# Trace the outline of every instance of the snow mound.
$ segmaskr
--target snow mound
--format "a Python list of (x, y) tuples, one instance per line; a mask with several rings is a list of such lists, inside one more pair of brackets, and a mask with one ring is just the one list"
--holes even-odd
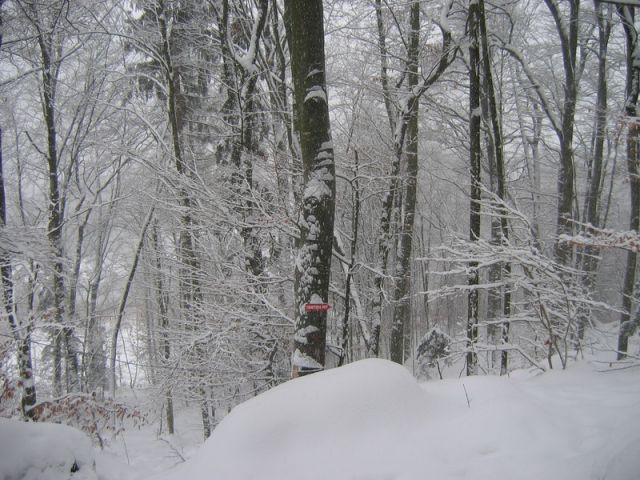
[[(398, 465), (409, 460), (399, 446), (397, 451), (389, 451), (389, 445), (401, 445), (406, 441), (407, 433), (416, 422), (421, 423), (419, 414), (425, 407), (427, 399), (423, 391), (407, 370), (396, 364), (384, 360), (370, 359), (287, 382), (235, 408), (221, 423), (197, 455), (166, 478), (173, 479), (223, 479), (227, 480), (254, 479), (336, 479), (341, 478), (384, 479), (384, 472), (393, 472)], [(354, 467), (362, 476), (352, 477)], [(346, 467), (350, 476), (344, 476)]]
[(559, 478), (566, 480), (636, 480), (640, 469), (640, 439), (637, 432), (640, 401), (640, 369), (599, 372), (602, 367), (585, 362), (574, 364), (566, 371), (553, 371), (538, 375), (531, 372), (516, 372), (510, 377), (470, 377), (418, 384), (404, 367), (382, 360), (366, 360), (288, 382), (241, 405), (232, 411), (193, 458), (161, 478), (168, 480), (407, 480), (427, 479), (524, 480)]
[[(638, 471), (640, 454), (640, 436), (631, 441), (627, 441), (626, 445), (618, 453), (611, 457), (605, 468), (603, 469), (604, 473), (597, 478), (609, 480), (636, 480), (640, 474)], [(634, 422), (636, 425), (638, 419), (636, 418)], [(611, 440), (615, 442), (616, 439)]]
[(95, 480), (93, 451), (91, 442), (85, 434), (71, 427), (56, 424), (42, 423), (27, 423), (0, 417), (0, 480)]

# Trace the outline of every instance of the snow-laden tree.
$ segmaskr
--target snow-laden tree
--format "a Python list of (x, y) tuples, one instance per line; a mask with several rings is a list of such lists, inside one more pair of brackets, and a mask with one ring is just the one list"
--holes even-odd
[(329, 295), (336, 191), (334, 151), (331, 134), (326, 78), (323, 7), (322, 1), (316, 0), (304, 3), (293, 0), (286, 0), (285, 5), (285, 21), (291, 58), (291, 69), (294, 92), (295, 126), (299, 139), (304, 175), (300, 212), (297, 221), (300, 233), (295, 271), (295, 317), (296, 321), (292, 365), (292, 376), (297, 377), (323, 370), (325, 365), (325, 352)]

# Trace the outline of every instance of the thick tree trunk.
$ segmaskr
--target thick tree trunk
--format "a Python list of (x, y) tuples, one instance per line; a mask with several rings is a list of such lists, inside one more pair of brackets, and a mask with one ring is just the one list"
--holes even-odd
[(304, 172), (304, 189), (299, 219), (300, 236), (298, 257), (295, 272), (295, 309), (296, 327), (292, 365), (292, 375), (296, 377), (324, 369), (325, 357), (327, 310), (307, 311), (306, 304), (328, 304), (330, 272), (332, 254), (335, 201), (335, 167), (333, 146), (331, 137), (325, 75), (323, 9), (321, 0), (309, 0), (302, 2), (295, 0), (285, 0), (285, 21), (290, 52), (295, 104)]
[[(618, 13), (622, 20), (625, 33), (627, 56), (626, 102), (625, 107), (626, 120), (628, 124), (627, 139), (627, 167), (628, 171), (631, 203), (630, 208), (630, 229), (636, 232), (640, 231), (640, 127), (637, 122), (637, 104), (640, 91), (640, 47), (634, 21), (634, 7), (618, 6)], [(627, 354), (629, 337), (634, 334), (638, 327), (637, 322), (638, 318), (632, 319), (631, 315), (638, 256), (637, 252), (630, 250), (627, 254), (627, 261), (622, 296), (622, 310), (618, 343), (618, 359), (624, 358)]]

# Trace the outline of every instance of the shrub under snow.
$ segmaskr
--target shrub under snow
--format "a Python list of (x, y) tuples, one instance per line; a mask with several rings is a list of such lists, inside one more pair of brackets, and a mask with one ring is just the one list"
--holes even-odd
[(63, 425), (47, 423), (27, 423), (0, 417), (0, 480), (97, 480), (95, 469), (92, 444), (88, 437), (76, 429)]

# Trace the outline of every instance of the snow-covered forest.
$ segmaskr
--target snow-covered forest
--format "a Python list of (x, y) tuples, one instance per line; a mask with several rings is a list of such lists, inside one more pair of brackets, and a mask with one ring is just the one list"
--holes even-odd
[[(634, 394), (621, 386), (637, 378), (639, 351), (640, 146), (637, 105), (640, 90), (639, 1), (559, 0), (0, 0), (0, 266), (2, 279), (0, 320), (0, 417), (70, 425), (85, 432), (98, 448), (107, 449), (137, 427), (164, 441), (179, 458), (180, 431), (212, 448), (251, 431), (251, 415), (274, 411), (275, 398), (305, 426), (297, 400), (316, 401), (307, 394), (325, 384), (329, 392), (362, 395), (370, 383), (397, 390), (370, 412), (382, 412), (386, 401), (399, 410), (397, 421), (429, 426), (431, 421), (415, 403), (454, 390), (446, 379), (466, 377), (488, 403), (493, 388), (518, 402), (523, 390), (559, 392), (565, 377), (576, 393), (598, 378), (594, 369), (626, 370), (607, 376), (606, 387), (626, 406)], [(401, 468), (372, 475), (349, 469), (346, 478), (416, 478), (417, 470)], [(555, 430), (575, 432), (559, 402), (550, 406)], [(483, 465), (476, 478), (507, 478), (512, 470)], [(575, 478), (612, 472), (603, 456), (595, 471), (586, 465)], [(362, 359), (381, 358), (401, 365), (426, 386), (419, 388), (389, 363)], [(217, 440), (216, 427), (235, 406), (248, 401), (227, 424)], [(536, 451), (541, 456), (562, 449), (572, 436)], [(219, 466), (215, 478), (232, 480), (232, 473)], [(445, 478), (454, 471), (433, 466), (434, 475)], [(594, 426), (624, 420), (603, 415)], [(491, 432), (492, 422), (479, 423), (476, 432)], [(463, 412), (450, 406), (441, 413), (455, 417)], [(301, 445), (282, 443), (297, 457)], [(318, 478), (342, 478), (325, 469)], [(413, 449), (420, 434), (408, 432)], [(468, 439), (467, 456), (479, 445)], [(342, 402), (320, 395), (337, 409)], [(237, 478), (258, 478), (249, 469)], [(506, 375), (524, 383), (504, 383)], [(323, 372), (340, 366), (346, 373)], [(575, 394), (570, 401), (590, 401)], [(614, 444), (621, 451), (633, 443)]]

